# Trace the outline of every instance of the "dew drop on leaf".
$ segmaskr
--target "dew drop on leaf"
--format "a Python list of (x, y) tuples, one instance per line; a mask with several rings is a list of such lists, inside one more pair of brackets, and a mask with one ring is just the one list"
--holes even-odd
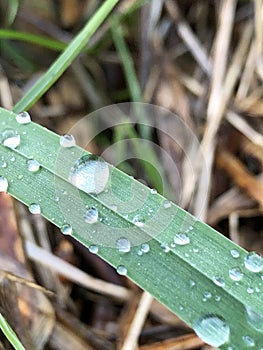
[(228, 325), (225, 320), (221, 317), (216, 315), (207, 315), (197, 319), (194, 323), (193, 328), (197, 335), (205, 342), (212, 346), (217, 347), (221, 346), (227, 342), (228, 342), (230, 335), (230, 329)]
[(98, 246), (94, 245), (90, 245), (88, 249), (89, 249), (90, 253), (95, 254), (97, 254), (99, 250)]
[(239, 250), (234, 249), (233, 248), (230, 252), (233, 258), (237, 259), (237, 257), (238, 259), (240, 255), (238, 251)]
[(126, 237), (123, 237), (119, 238), (116, 242), (116, 247), (120, 253), (127, 253), (129, 252), (131, 247), (131, 243), (130, 243), (129, 239), (125, 238)]
[(74, 136), (69, 134), (65, 134), (65, 135), (60, 136), (60, 145), (65, 148), (69, 148), (75, 146), (76, 144)]
[(234, 281), (240, 281), (243, 277), (244, 275), (240, 267), (234, 267), (229, 270), (229, 277)]
[(41, 209), (40, 205), (36, 203), (33, 203), (29, 205), (29, 211), (33, 214), (39, 214), (41, 213)]
[(83, 217), (85, 222), (89, 224), (95, 224), (98, 220), (98, 210), (96, 208), (92, 207), (93, 208), (89, 208), (86, 212)]
[(188, 235), (185, 233), (177, 233), (176, 235), (175, 233), (174, 239), (174, 243), (180, 245), (186, 245), (190, 243), (190, 239)]
[(4, 176), (0, 176), (0, 192), (6, 192), (8, 188), (8, 181)]
[(98, 157), (94, 155), (84, 155), (76, 161), (73, 167), (71, 168), (69, 176), (69, 181), (78, 188), (82, 190), (87, 193), (94, 194), (98, 194), (104, 191), (107, 185), (109, 178), (110, 173), (109, 169), (109, 165), (104, 161)]
[(123, 265), (118, 265), (116, 270), (119, 275), (121, 275), (126, 276), (127, 274), (127, 270), (125, 266)]
[(150, 247), (149, 244), (145, 243), (144, 242), (141, 246), (140, 250), (144, 253), (148, 253), (150, 251)]
[(25, 111), (22, 112), (16, 115), (16, 121), (20, 124), (27, 124), (31, 122), (31, 118), (29, 113)]
[(61, 228), (61, 233), (65, 235), (71, 235), (73, 230), (71, 225), (67, 224), (64, 224)]
[(242, 339), (244, 343), (246, 346), (247, 347), (253, 347), (255, 346), (255, 342), (254, 339), (247, 335), (246, 335), (242, 337)]
[(11, 129), (5, 129), (2, 133), (2, 144), (7, 147), (13, 149), (20, 145), (20, 135), (15, 130)]
[(259, 332), (263, 332), (263, 315), (261, 315), (254, 311), (251, 307), (247, 306), (246, 307), (246, 314), (249, 325), (253, 328)]
[(225, 283), (225, 281), (224, 277), (220, 276), (215, 276), (213, 277), (213, 281), (217, 286), (222, 287), (224, 287)]
[(259, 272), (263, 270), (263, 260), (261, 256), (257, 253), (256, 252), (252, 252), (247, 254), (244, 260), (245, 267), (250, 271), (255, 273)]
[(28, 160), (27, 164), (27, 168), (30, 172), (34, 173), (38, 171), (39, 171), (40, 167), (40, 165), (38, 161), (34, 159), (29, 159), (31, 160)]
[(135, 215), (132, 221), (135, 225), (139, 227), (143, 227), (145, 223), (145, 219), (144, 218), (141, 214), (136, 214), (138, 215)]

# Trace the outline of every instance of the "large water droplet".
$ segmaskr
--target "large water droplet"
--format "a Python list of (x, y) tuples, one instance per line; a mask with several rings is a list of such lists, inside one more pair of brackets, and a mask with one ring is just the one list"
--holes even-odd
[(15, 149), (20, 143), (20, 135), (15, 130), (11, 129), (5, 129), (2, 133), (2, 141), (3, 145), (9, 148)]
[(71, 169), (69, 177), (69, 181), (78, 188), (82, 190), (87, 193), (98, 194), (104, 191), (108, 182), (110, 173), (108, 164), (98, 157), (93, 155), (84, 155), (76, 161), (74, 165)]
[(188, 235), (185, 233), (177, 233), (176, 235), (175, 233), (174, 239), (174, 243), (180, 245), (186, 245), (190, 243), (190, 239)]
[(38, 171), (39, 171), (40, 167), (40, 163), (36, 160), (35, 159), (32, 159), (28, 160), (27, 164), (27, 168), (30, 172), (34, 173)]
[(247, 254), (244, 260), (245, 267), (250, 271), (255, 273), (259, 272), (263, 270), (263, 260), (261, 256), (257, 253), (256, 252), (252, 252)]
[(242, 337), (244, 344), (248, 347), (253, 347), (255, 346), (255, 342), (254, 339), (247, 335), (246, 335)]
[(239, 250), (234, 249), (233, 248), (230, 252), (233, 258), (237, 259), (237, 257), (238, 259), (240, 255), (238, 251)]
[(29, 113), (25, 111), (23, 112), (22, 112), (16, 115), (16, 121), (20, 124), (27, 124), (31, 122), (31, 118)]
[(71, 225), (67, 224), (64, 224), (61, 228), (61, 233), (65, 235), (71, 235), (73, 230)]
[(129, 239), (125, 238), (126, 237), (123, 237), (119, 238), (116, 242), (116, 247), (120, 253), (127, 253), (129, 252), (131, 247), (131, 243), (130, 243)]
[(240, 281), (243, 277), (244, 275), (240, 267), (234, 267), (229, 270), (229, 277), (234, 281)]
[(119, 265), (116, 270), (119, 275), (121, 275), (126, 276), (127, 274), (127, 270), (125, 266), (123, 265)]
[(39, 214), (41, 213), (41, 209), (40, 205), (36, 203), (33, 203), (29, 205), (29, 211), (33, 214)]
[(143, 227), (145, 223), (145, 219), (144, 218), (141, 214), (136, 214), (138, 215), (135, 215), (132, 221), (135, 225), (139, 227)]
[(221, 317), (216, 315), (207, 315), (196, 320), (193, 327), (197, 335), (205, 342), (212, 346), (217, 347), (221, 346), (227, 342), (228, 342), (230, 335), (230, 329), (228, 325), (225, 320)]
[(4, 176), (0, 176), (0, 192), (6, 192), (8, 188), (8, 181)]
[(255, 329), (260, 332), (263, 332), (263, 315), (261, 315), (256, 312), (251, 308), (247, 306), (246, 308), (246, 312), (248, 323)]
[(93, 208), (89, 208), (86, 212), (83, 217), (86, 223), (91, 224), (93, 224), (97, 222), (98, 220), (98, 210), (96, 208), (92, 207)]
[(214, 276), (213, 278), (213, 282), (220, 287), (224, 287), (225, 283), (225, 281), (224, 277), (220, 276)]
[(73, 135), (67, 134), (60, 136), (60, 145), (65, 148), (69, 148), (75, 146), (76, 144), (75, 140)]

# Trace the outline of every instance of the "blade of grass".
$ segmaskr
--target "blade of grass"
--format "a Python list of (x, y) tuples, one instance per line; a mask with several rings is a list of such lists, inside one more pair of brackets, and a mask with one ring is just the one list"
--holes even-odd
[(26, 350), (23, 346), (14, 332), (0, 312), (0, 328), (6, 337), (16, 350)]
[[(230, 341), (221, 349), (243, 349), (245, 345), (243, 336), (250, 336), (254, 341), (257, 349), (263, 346), (262, 332), (263, 314), (262, 294), (263, 288), (260, 273), (252, 273), (245, 268), (244, 262), (247, 252), (205, 224), (194, 218), (188, 213), (174, 204), (167, 208), (165, 198), (158, 194), (154, 194), (144, 185), (109, 165), (111, 178), (108, 190), (95, 196), (76, 189), (68, 180), (69, 171), (80, 155), (89, 154), (78, 147), (60, 148), (59, 136), (33, 122), (27, 125), (18, 124), (13, 113), (0, 108), (0, 133), (7, 127), (16, 130), (21, 138), (21, 143), (15, 150), (0, 145), (2, 166), (0, 175), (6, 177), (9, 183), (8, 192), (27, 205), (34, 203), (40, 204), (42, 215), (59, 227), (68, 222), (73, 228), (72, 236), (89, 248), (94, 244), (98, 246), (98, 255), (115, 267), (124, 266), (127, 270), (127, 276), (165, 305), (192, 327), (204, 316), (217, 315), (225, 320), (230, 330)], [(87, 224), (83, 218), (87, 206), (97, 208), (100, 220), (94, 225)], [(133, 244), (129, 253), (121, 254), (115, 246), (115, 239), (126, 236)], [(174, 245), (174, 235), (179, 232), (187, 233), (190, 241), (187, 245)], [(239, 282), (229, 278), (229, 268), (239, 267), (245, 275)], [(27, 170), (27, 160), (35, 158), (41, 165), (41, 170), (33, 174)], [(141, 242), (148, 242), (150, 252), (139, 254)], [(134, 225), (134, 216), (140, 214), (145, 220), (144, 225)], [(239, 255), (235, 259), (231, 253), (234, 248)], [(171, 251), (164, 249), (165, 242)], [(112, 204), (117, 204), (117, 209), (112, 209)], [(216, 333), (217, 329), (212, 327), (212, 332)]]
[(14, 21), (18, 11), (19, 5), (19, 0), (9, 0), (8, 3), (8, 9), (6, 22), (9, 27), (13, 22)]
[(0, 39), (9, 39), (22, 41), (37, 45), (39, 45), (43, 47), (57, 51), (63, 51), (67, 46), (67, 44), (63, 43), (63, 42), (38, 35), (31, 34), (26, 32), (18, 31), (14, 30), (0, 29)]
[(105, 19), (114, 7), (120, 0), (106, 0), (103, 4), (79, 33), (68, 46), (65, 50), (59, 57), (50, 67), (48, 70), (38, 81), (23, 97), (14, 107), (14, 112), (20, 112), (24, 110), (29, 109), (57, 80), (69, 66), (81, 51), (87, 43), (90, 38)]

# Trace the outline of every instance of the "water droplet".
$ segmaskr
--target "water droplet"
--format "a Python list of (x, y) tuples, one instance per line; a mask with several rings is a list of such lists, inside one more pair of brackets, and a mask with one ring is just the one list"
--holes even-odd
[(18, 180), (22, 180), (24, 176), (22, 175), (24, 174), (20, 174), (17, 176)]
[(261, 256), (257, 253), (256, 252), (252, 252), (247, 254), (244, 260), (245, 267), (250, 271), (255, 273), (259, 272), (263, 270), (263, 260)]
[(27, 168), (30, 172), (34, 173), (38, 171), (39, 171), (40, 167), (40, 163), (36, 160), (35, 159), (32, 159), (28, 160), (27, 164)]
[(253, 294), (254, 292), (254, 288), (252, 287), (248, 287), (247, 290), (248, 295), (249, 294)]
[(149, 244), (145, 243), (144, 242), (141, 246), (140, 250), (144, 253), (148, 253), (150, 251), (150, 247)]
[(132, 221), (135, 225), (139, 227), (143, 227), (145, 223), (145, 219), (144, 218), (141, 214), (136, 214), (138, 215), (135, 215)]
[(109, 207), (110, 209), (116, 212), (118, 208), (117, 205), (113, 204), (112, 203)]
[(153, 188), (150, 190), (151, 194), (157, 194), (158, 193), (156, 189)]
[(175, 233), (174, 239), (174, 243), (180, 245), (186, 245), (190, 243), (190, 239), (188, 235), (185, 233), (177, 233), (176, 235)]
[(9, 148), (15, 149), (20, 143), (20, 135), (15, 130), (11, 129), (7, 129), (2, 132), (2, 141), (3, 145)]
[(215, 301), (219, 302), (221, 299), (222, 298), (218, 295), (215, 296)]
[(217, 285), (221, 287), (224, 287), (225, 285), (225, 279), (221, 276), (214, 276), (213, 278), (213, 282)]
[(89, 252), (93, 254), (97, 254), (99, 250), (98, 246), (94, 245), (90, 245), (88, 249), (89, 249)]
[(67, 224), (64, 224), (61, 228), (61, 233), (65, 235), (71, 235), (73, 230), (71, 225)]
[(191, 280), (190, 281), (190, 287), (192, 288), (196, 285), (195, 281)]
[(247, 335), (246, 335), (242, 337), (242, 339), (244, 343), (247, 347), (253, 347), (255, 346), (255, 342), (254, 339)]
[(97, 222), (98, 220), (98, 210), (96, 208), (92, 207), (93, 208), (89, 208), (86, 212), (83, 217), (86, 223), (91, 224), (93, 224)]
[(207, 315), (200, 318), (195, 321), (193, 328), (197, 335), (205, 342), (212, 346), (217, 347), (224, 345), (229, 339), (230, 335), (230, 329), (228, 325), (225, 320), (221, 317), (216, 315)]
[(208, 299), (212, 297), (212, 296), (211, 292), (207, 291), (205, 291), (204, 294), (204, 298)]
[(166, 209), (170, 208), (171, 206), (171, 202), (167, 200), (166, 199), (163, 203), (163, 207)]
[(109, 175), (110, 173), (108, 164), (98, 157), (94, 155), (84, 155), (76, 161), (74, 165), (71, 169), (69, 177), (69, 181), (78, 188), (82, 190), (87, 193), (99, 194), (104, 191), (109, 179)]
[(121, 275), (126, 276), (127, 274), (127, 270), (125, 266), (123, 265), (119, 265), (116, 270), (119, 275)]
[(69, 148), (75, 146), (76, 144), (75, 140), (73, 135), (67, 134), (60, 136), (60, 145), (65, 148)]
[(33, 214), (40, 214), (41, 212), (41, 208), (39, 204), (33, 203), (29, 205), (29, 211)]
[(11, 155), (10, 160), (9, 158), (10, 162), (15, 162), (16, 159), (14, 155)]
[(130, 239), (124, 238), (126, 237), (123, 237), (119, 238), (116, 242), (116, 247), (120, 253), (126, 253), (130, 252), (131, 244), (129, 240)]
[(167, 243), (163, 242), (165, 243), (161, 243), (161, 248), (163, 249), (165, 253), (168, 253), (170, 250), (170, 248)]
[(260, 315), (251, 308), (247, 306), (246, 307), (246, 312), (248, 323), (255, 329), (260, 332), (263, 332), (263, 315)]
[(6, 192), (8, 188), (8, 181), (4, 176), (0, 176), (0, 192)]
[(20, 124), (27, 124), (31, 122), (31, 118), (29, 113), (25, 111), (22, 112), (16, 115), (16, 121)]
[(199, 251), (199, 249), (197, 248), (193, 248), (193, 252), (196, 253), (200, 252)]
[(234, 249), (233, 248), (230, 252), (233, 258), (237, 259), (237, 257), (238, 259), (240, 255), (238, 251), (239, 250)]
[(229, 277), (234, 281), (240, 281), (243, 277), (244, 275), (240, 267), (234, 267), (229, 270)]

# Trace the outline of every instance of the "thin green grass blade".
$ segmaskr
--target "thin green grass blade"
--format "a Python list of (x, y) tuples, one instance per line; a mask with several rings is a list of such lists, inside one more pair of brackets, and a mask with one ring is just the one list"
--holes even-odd
[(86, 25), (68, 46), (65, 50), (59, 57), (50, 67), (48, 70), (30, 90), (23, 97), (14, 107), (14, 112), (20, 112), (28, 109), (51, 87), (69, 66), (81, 51), (87, 43), (88, 41), (97, 29), (102, 23), (114, 7), (118, 2), (120, 0), (106, 0), (103, 4)]
[(8, 3), (8, 8), (6, 20), (7, 25), (10, 26), (13, 22), (14, 21), (18, 11), (19, 5), (19, 0), (9, 0)]
[(0, 328), (6, 337), (16, 350), (26, 350), (23, 346), (14, 332), (0, 312)]
[[(72, 236), (94, 252), (107, 261), (121, 272), (127, 272), (127, 276), (165, 305), (191, 326), (200, 331), (200, 321), (207, 317), (216, 317), (216, 322), (202, 330), (209, 333), (206, 341), (213, 345), (213, 339), (223, 336), (229, 330), (229, 342), (223, 345), (221, 349), (245, 349), (251, 338), (255, 344), (254, 349), (263, 348), (263, 305), (262, 300), (263, 282), (260, 273), (254, 273), (245, 268), (244, 262), (247, 252), (214, 230), (174, 204), (170, 204), (160, 195), (155, 193), (139, 182), (109, 165), (111, 175), (107, 190), (97, 195), (88, 194), (74, 187), (68, 179), (71, 167), (79, 157), (88, 153), (79, 147), (61, 148), (59, 136), (34, 123), (23, 125), (17, 123), (14, 113), (0, 109), (0, 132), (7, 128), (15, 129), (21, 138), (21, 144), (13, 150), (0, 144), (1, 160), (0, 175), (6, 177), (9, 184), (8, 193), (27, 205), (34, 203), (41, 205), (41, 214), (60, 228), (67, 223), (73, 227)], [(116, 239), (122, 237), (129, 238), (132, 244), (130, 252), (123, 254), (115, 247)], [(96, 224), (89, 224), (83, 219), (88, 206), (98, 210), (99, 219)], [(27, 161), (32, 158), (37, 160), (42, 167), (35, 174), (27, 170)], [(184, 245), (174, 244), (174, 236), (180, 232), (187, 234), (190, 242)], [(240, 268), (244, 276), (239, 280), (233, 280), (229, 275), (229, 270), (236, 267)], [(136, 225), (134, 220), (139, 214), (142, 225)], [(223, 319), (226, 324), (219, 326)], [(147, 242), (148, 246), (140, 246)]]
[(13, 30), (4, 29), (0, 29), (0, 39), (9, 39), (22, 41), (41, 46), (50, 49), (57, 51), (63, 51), (67, 46), (68, 45), (62, 42), (38, 35), (36, 35), (25, 32)]

